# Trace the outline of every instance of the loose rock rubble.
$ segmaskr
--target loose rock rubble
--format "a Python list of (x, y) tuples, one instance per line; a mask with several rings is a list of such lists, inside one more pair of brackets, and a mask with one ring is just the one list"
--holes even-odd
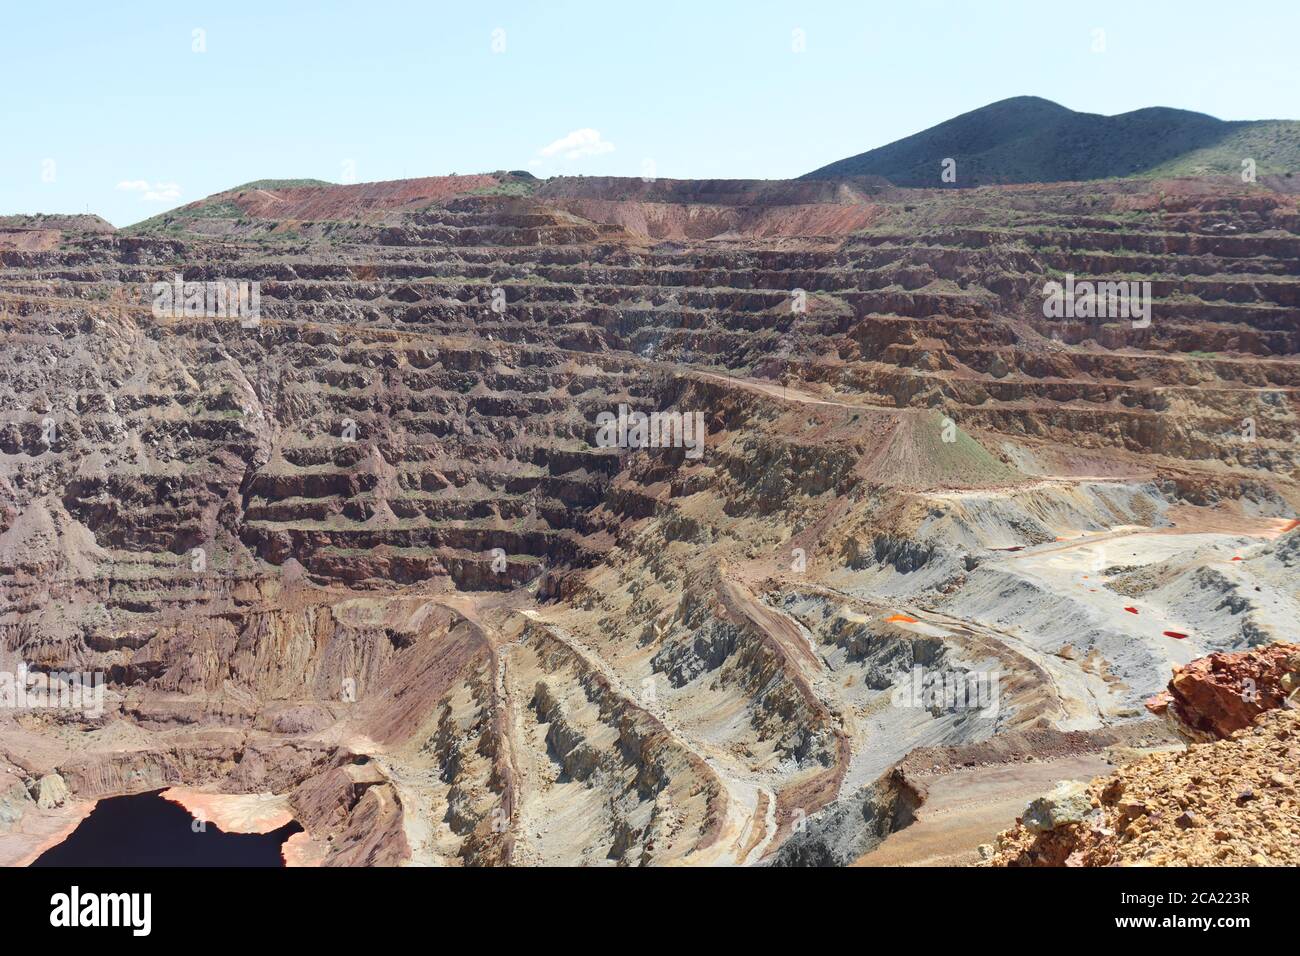
[(1246, 653), (1219, 655), (1193, 662), (1174, 676), (1169, 693), (1179, 701), (1194, 702), (1172, 712), (1193, 714), (1202, 735), (1214, 734), (1220, 739), (1188, 745), (1184, 750), (1148, 755), (1079, 791), (1088, 806), (1080, 808), (1058, 796), (1034, 801), (1017, 827), (1002, 833), (987, 853), (992, 866), (1060, 866), (1150, 865), (1275, 866), (1300, 864), (1300, 712), (1287, 700), (1267, 692), (1259, 699), (1275, 701), (1244, 728), (1229, 730), (1243, 711), (1227, 708), (1225, 688), (1253, 680), (1258, 687), (1279, 688), (1295, 657), (1296, 645), (1277, 645)]

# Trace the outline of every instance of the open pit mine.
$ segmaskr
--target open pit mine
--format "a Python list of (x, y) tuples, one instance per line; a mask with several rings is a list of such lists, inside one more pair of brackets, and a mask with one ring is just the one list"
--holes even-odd
[[(1115, 788), (1087, 782), (1118, 773), (1162, 812), (1157, 862), (1179, 862), (1181, 833), (1210, 861), (1294, 863), (1296, 840), (1254, 844), (1250, 822), (1184, 828), (1177, 800), (1151, 797), (1155, 771), (1201, 746), (1209, 767), (1249, 722), (1192, 745), (1143, 703), (1213, 661), (1295, 640), (1300, 613), (1300, 195), (1287, 177), (1135, 179), (951, 189), (902, 188), (869, 176), (788, 181), (653, 181), (499, 173), (347, 185), (265, 180), (207, 198), (122, 231), (93, 216), (4, 217), (0, 230), (0, 863), (28, 864), (72, 833), (100, 800), (155, 791), (233, 832), (264, 833), (297, 822), (282, 851), (290, 865), (834, 865), (1148, 862)], [(1294, 737), (1249, 744), (1259, 766), (1252, 805), (1295, 819)], [(1259, 734), (1295, 734), (1285, 708), (1300, 669), (1286, 659)], [(1043, 837), (1072, 803), (1105, 816), (1110, 836)], [(1055, 290), (1114, 282), (1145, 298), (1123, 314), (1095, 288), (1044, 308)]]

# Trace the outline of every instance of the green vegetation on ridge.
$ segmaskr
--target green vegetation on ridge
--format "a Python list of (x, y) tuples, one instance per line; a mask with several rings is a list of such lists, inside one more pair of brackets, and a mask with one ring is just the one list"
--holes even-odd
[(1243, 159), (1254, 159), (1257, 176), (1300, 172), (1300, 122), (1287, 120), (1227, 121), (1189, 111), (1157, 107), (1111, 116), (1077, 112), (1039, 97), (1016, 97), (985, 106), (893, 143), (830, 164), (803, 176), (804, 180), (866, 175), (882, 176), (899, 186), (941, 187), (941, 162), (949, 157), (956, 161), (955, 187), (1011, 183), (1080, 181), (1136, 176), (1216, 175), (1241, 174)]

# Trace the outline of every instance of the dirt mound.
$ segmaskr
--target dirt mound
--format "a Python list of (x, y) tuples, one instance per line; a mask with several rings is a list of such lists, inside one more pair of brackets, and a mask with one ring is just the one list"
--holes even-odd
[(955, 422), (938, 412), (924, 411), (900, 417), (897, 424), (865, 470), (866, 477), (883, 485), (895, 485), (913, 488), (971, 488), (1012, 485), (1024, 476), (1002, 463), (974, 438), (956, 426)]
[(116, 231), (112, 224), (97, 215), (77, 214), (37, 214), (33, 215), (18, 215), (0, 216), (0, 230), (22, 230), (26, 229), (49, 230), (56, 230), (73, 233), (112, 233)]
[(0, 251), (39, 252), (51, 251), (58, 248), (65, 233), (74, 234), (111, 233), (115, 231), (112, 225), (98, 216), (88, 215), (14, 215), (0, 217)]
[(486, 174), (435, 177), (355, 184), (296, 187), (272, 189), (246, 188), (219, 194), (181, 208), (191, 210), (231, 203), (242, 216), (282, 220), (347, 220), (362, 219), (377, 212), (418, 209), (433, 203), (472, 193), (492, 190), (499, 186), (498, 177)]
[(49, 251), (57, 248), (62, 235), (58, 229), (8, 229), (0, 228), (0, 250), (11, 250), (28, 252)]

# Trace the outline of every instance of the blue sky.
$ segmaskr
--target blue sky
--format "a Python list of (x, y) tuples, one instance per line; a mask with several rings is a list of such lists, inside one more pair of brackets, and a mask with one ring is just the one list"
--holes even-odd
[[(788, 177), (885, 143), (1000, 98), (1033, 93), (1084, 111), (1114, 113), (1155, 105), (1199, 110), (1227, 119), (1300, 118), (1300, 5), (1291, 0), (1048, 3), (1013, 0), (848, 2), (489, 2), (246, 2), (26, 3), (4, 0), (0, 61), (4, 63), (0, 212), (96, 212), (120, 226), (252, 179), (299, 177), (364, 181), (524, 167), (538, 174), (655, 175), (662, 177)], [(1104, 31), (1104, 52), (1093, 52), (1097, 30)]]

